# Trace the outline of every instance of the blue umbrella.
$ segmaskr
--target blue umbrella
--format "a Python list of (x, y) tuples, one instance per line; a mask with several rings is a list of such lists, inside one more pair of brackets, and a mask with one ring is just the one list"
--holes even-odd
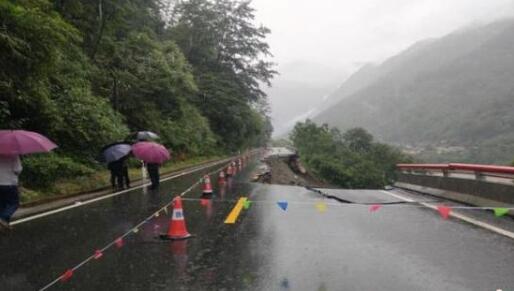
[(106, 163), (110, 163), (111, 162), (116, 161), (128, 155), (131, 151), (131, 145), (127, 143), (116, 143), (104, 147), (102, 151), (102, 155), (103, 159)]

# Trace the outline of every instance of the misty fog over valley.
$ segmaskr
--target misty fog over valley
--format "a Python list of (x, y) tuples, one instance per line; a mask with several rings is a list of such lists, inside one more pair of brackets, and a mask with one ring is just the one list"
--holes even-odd
[[(273, 82), (273, 86), (267, 90), (271, 101), (274, 136), (281, 138), (287, 137), (296, 122), (309, 118), (319, 124), (325, 123), (343, 130), (362, 126), (379, 140), (396, 146), (420, 160), (431, 162), (468, 162), (510, 164), (514, 156), (514, 18), (507, 16), (487, 15), (480, 20), (472, 19), (435, 36), (413, 38), (411, 43), (378, 61), (360, 62), (354, 60), (347, 65), (342, 64), (336, 59), (330, 63), (316, 63), (311, 59), (293, 62), (279, 63), (278, 70), (280, 74)], [(331, 45), (331, 38), (318, 45)], [(394, 41), (384, 38), (382, 42)]]

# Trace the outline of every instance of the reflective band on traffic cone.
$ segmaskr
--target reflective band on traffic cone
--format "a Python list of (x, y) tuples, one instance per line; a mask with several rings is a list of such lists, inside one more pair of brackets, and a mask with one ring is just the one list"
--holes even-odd
[(224, 185), (225, 183), (225, 174), (223, 170), (221, 171), (220, 171), (218, 179), (218, 184), (220, 185)]
[(168, 230), (167, 234), (163, 234), (160, 236), (162, 239), (173, 240), (177, 240), (186, 239), (192, 237), (192, 236), (187, 230), (185, 222), (185, 219), (183, 211), (181, 197), (179, 196), (174, 199), (173, 207), (173, 211)]
[(203, 178), (203, 184), (202, 193), (205, 194), (212, 194), (212, 192), (213, 192), (211, 183), (210, 178), (208, 175), (205, 175)]

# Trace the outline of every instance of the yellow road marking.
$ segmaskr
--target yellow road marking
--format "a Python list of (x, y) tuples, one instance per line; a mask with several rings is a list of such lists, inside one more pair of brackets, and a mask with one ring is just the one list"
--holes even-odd
[(243, 208), (244, 204), (247, 199), (246, 197), (241, 197), (243, 198), (240, 198), (232, 210), (227, 217), (225, 221), (225, 224), (234, 224), (239, 216), (241, 211)]

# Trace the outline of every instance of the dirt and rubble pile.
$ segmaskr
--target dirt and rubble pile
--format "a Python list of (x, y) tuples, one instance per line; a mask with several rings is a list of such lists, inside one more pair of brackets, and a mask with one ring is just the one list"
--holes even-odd
[(330, 185), (315, 177), (305, 170), (299, 161), (300, 160), (293, 160), (281, 158), (267, 158), (264, 162), (267, 166), (266, 170), (259, 174), (256, 180), (263, 183), (287, 185), (294, 185), (318, 187), (329, 187)]

